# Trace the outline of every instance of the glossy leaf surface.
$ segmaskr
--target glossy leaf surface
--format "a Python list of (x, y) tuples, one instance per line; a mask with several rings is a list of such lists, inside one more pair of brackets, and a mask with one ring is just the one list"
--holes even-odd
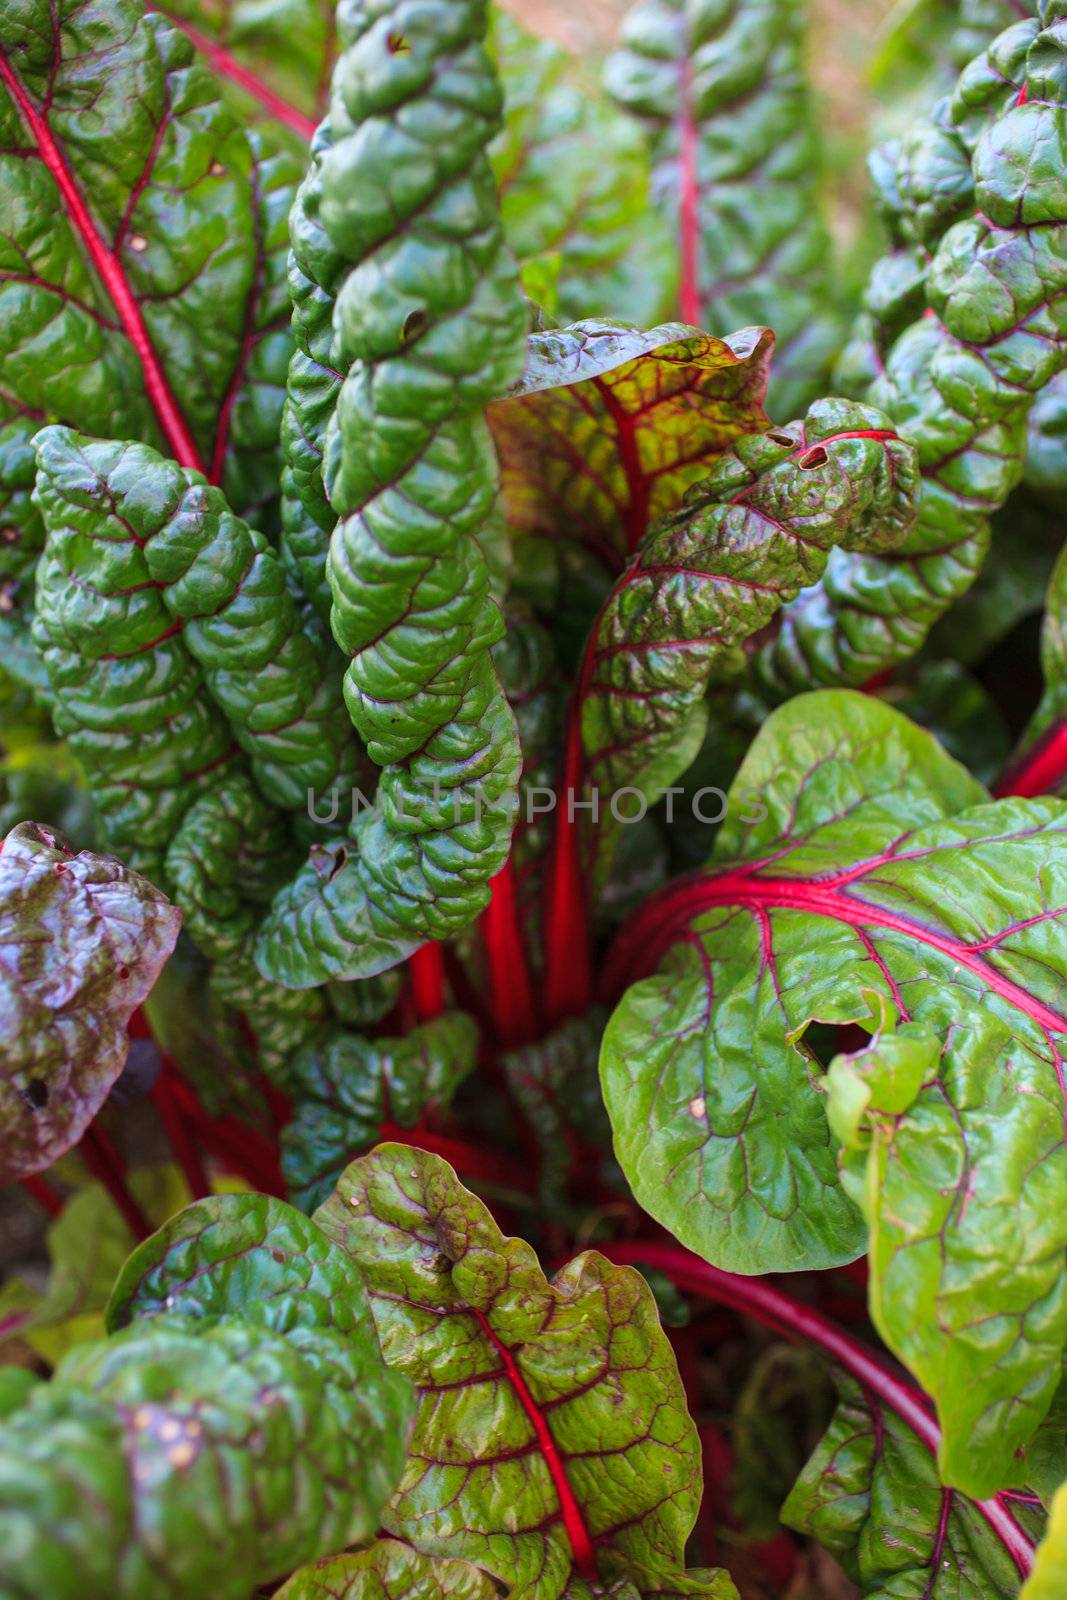
[(149, 882), (112, 859), (72, 850), (59, 835), (33, 823), (22, 823), (0, 844), (0, 1002), (2, 1006), (0, 1104), (3, 1138), (0, 1153), (0, 1182), (8, 1183), (43, 1168), (76, 1143), (102, 1105), (127, 1060), (129, 1016), (146, 997), (177, 938), (181, 913)]
[(623, 1167), (641, 1203), (689, 1245), (720, 1266), (747, 1272), (831, 1265), (863, 1251), (863, 1221), (839, 1183), (819, 1064), (804, 1036), (812, 1023), (870, 1025), (871, 998), (936, 1035), (937, 1062), (884, 1147), (878, 1222), (871, 1239), (874, 1313), (884, 1336), (936, 1400), (944, 1434), (942, 1468), (947, 1481), (980, 1495), (1014, 1480), (1012, 1452), (1034, 1432), (1052, 1398), (1067, 1322), (1059, 1196), (1067, 1179), (1062, 1086), (1067, 958), (1063, 840), (1067, 810), (1057, 801), (987, 802), (982, 787), (907, 720), (868, 697), (834, 693), (796, 699), (768, 720), (738, 775), (710, 869), (669, 887), (649, 902), (616, 952), (615, 974), (663, 963), (660, 974), (631, 988), (609, 1024), (602, 1055), (602, 1081)]

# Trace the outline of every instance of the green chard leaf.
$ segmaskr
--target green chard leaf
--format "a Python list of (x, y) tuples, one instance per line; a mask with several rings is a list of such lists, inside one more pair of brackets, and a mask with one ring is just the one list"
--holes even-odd
[(375, 810), (360, 813), (348, 842), (311, 861), (276, 901), (256, 944), (262, 974), (293, 988), (381, 972), (426, 942), (458, 932), (489, 903), (489, 882), (508, 857), (521, 763), (518, 734), (489, 653), (503, 631), (483, 544), (497, 522), (497, 469), (483, 409), (518, 377), (525, 354), (527, 314), (515, 263), (504, 242), (494, 179), (485, 151), (501, 124), (501, 93), (485, 48), (487, 0), (420, 9), (400, 0), (369, 13), (352, 11), (344, 22), (327, 127), (300, 203), (299, 268), (321, 295), (333, 290), (331, 364), (344, 378), (324, 441), (323, 482), (336, 521), (328, 561), (333, 634), (349, 658), (344, 694), (352, 720), (381, 771)]
[(236, 740), (248, 756), (258, 786), (269, 802), (295, 810), (305, 808), (308, 790), (324, 789), (335, 779), (353, 735), (340, 700), (340, 670), (328, 640), (309, 628), (287, 586), (283, 567), (266, 539), (231, 512), (221, 491), (143, 445), (89, 440), (55, 425), (37, 434), (38, 477), (35, 498), (48, 530), (44, 571), (59, 570), (68, 582), (49, 591), (49, 629), (80, 647), (86, 660), (122, 661), (153, 650), (161, 634), (177, 632), (200, 668), (206, 688), (227, 719)]
[(246, 1600), (252, 1588), (371, 1534), (402, 1464), (411, 1401), (408, 1384), (382, 1364), (358, 1272), (308, 1220), (282, 1203), (257, 1196), (230, 1196), (197, 1203), (135, 1251), (119, 1280), (109, 1315), (114, 1336), (68, 1354), (50, 1383), (36, 1386), (6, 1418), (0, 1454), (0, 1591), (13, 1597), (47, 1592), (51, 1600), (149, 1600), (164, 1590), (176, 1600)]
[(827, 308), (830, 298), (830, 242), (820, 206), (818, 139), (804, 64), (806, 8), (792, 0), (738, 0), (708, 6), (703, 0), (643, 0), (624, 21), (622, 47), (608, 61), (605, 78), (611, 95), (645, 125), (653, 153), (655, 194), (675, 233), (680, 264), (680, 310), (683, 318), (721, 334), (744, 324), (773, 321), (778, 339), (770, 402), (775, 415), (791, 417), (819, 393), (837, 342), (837, 327)]
[(43, 1169), (80, 1139), (121, 1073), (128, 1051), (127, 1023), (134, 1010), (145, 999), (177, 938), (181, 914), (153, 885), (110, 858), (74, 852), (60, 835), (28, 821), (17, 826), (0, 844), (0, 944), (6, 955), (0, 970), (0, 1125), (0, 1185)]
[(336, 1031), (298, 1053), (289, 1066), (289, 1092), (295, 1101), (295, 1112), (281, 1136), (282, 1169), (295, 1204), (308, 1212), (328, 1198), (351, 1159), (377, 1142), (384, 1122), (413, 1129), (427, 1111), (446, 1107), (459, 1084), (474, 1070), (478, 1037), (476, 1025), (466, 1013), (454, 1012), (442, 1015), (402, 1037), (368, 1040), (350, 1032)]
[[(830, 1549), (871, 1600), (1014, 1600), (1019, 1587), (1019, 1569), (978, 1505), (940, 1482), (931, 1452), (900, 1417), (874, 1400), (849, 1379), (839, 1377), (840, 1403), (828, 1430), (782, 1508), (782, 1521)], [(1026, 1505), (1012, 1508), (1027, 1533), (1036, 1525), (1033, 1513)]]
[(1043, 32), (1035, 19), (1012, 26), (964, 70), (952, 98), (938, 104), (930, 121), (913, 127), (895, 151), (895, 169), (885, 181), (900, 249), (895, 266), (877, 268), (867, 301), (885, 317), (885, 348), (868, 367), (875, 376), (864, 397), (882, 409), (918, 450), (923, 480), (917, 525), (895, 554), (835, 552), (822, 579), (783, 610), (778, 628), (753, 663), (760, 690), (776, 700), (812, 684), (861, 684), (917, 651), (935, 621), (972, 585), (981, 568), (990, 539), (990, 520), (1024, 473), (1028, 419), (1038, 394), (1057, 376), (1067, 357), (1062, 325), (1067, 189), (1062, 162), (1052, 156), (1067, 95), (1067, 73), (1057, 24)]
[(748, 328), (721, 341), (678, 323), (665, 324), (646, 332), (608, 321), (587, 319), (569, 327), (531, 334), (524, 375), (508, 398), (491, 406), (490, 420), (502, 463), (509, 524), (519, 535), (576, 545), (592, 554), (609, 574), (619, 573), (633, 556), (652, 523), (673, 508), (734, 439), (767, 426), (763, 403), (772, 338), (767, 328)]
[(405, 1473), (381, 1525), (423, 1555), (471, 1560), (509, 1588), (514, 1600), (592, 1600), (599, 1582), (621, 1584), (620, 1593), (731, 1596), (734, 1589), (724, 1574), (684, 1572), (684, 1548), (702, 1493), (700, 1451), (672, 1354), (645, 1280), (589, 1251), (547, 1281), (529, 1244), (502, 1235), (488, 1212), (439, 1157), (388, 1143), (350, 1166), (314, 1221), (357, 1262), (365, 1278), (385, 1360), (413, 1381), (421, 1397)]
[(490, 1575), (468, 1562), (430, 1558), (394, 1540), (383, 1539), (361, 1553), (333, 1557), (295, 1574), (278, 1594), (277, 1600), (497, 1600), (498, 1590)]
[(503, 223), (508, 242), (519, 261), (525, 287), (536, 301), (537, 273), (551, 263), (554, 305), (544, 307), (566, 320), (597, 315), (617, 316), (639, 324), (653, 323), (670, 306), (676, 269), (668, 226), (650, 206), (648, 153), (641, 132), (584, 76), (576, 59), (549, 41), (535, 37), (504, 10), (493, 14), (492, 45), (505, 99), (505, 124), (489, 150), (500, 191)]
[(708, 688), (745, 674), (747, 642), (770, 622), (781, 607), (821, 573), (833, 548), (882, 551), (899, 545), (913, 521), (917, 476), (914, 449), (900, 440), (878, 411), (846, 401), (815, 402), (805, 422), (744, 438), (720, 457), (675, 513), (653, 529), (602, 608), (584, 656), (578, 690), (586, 783), (613, 799), (594, 836), (602, 872), (622, 827), (615, 801), (623, 790), (650, 804), (667, 792), (700, 750), (709, 722)]
[(610, 964), (614, 984), (661, 964), (660, 973), (630, 989), (608, 1025), (601, 1058), (602, 1081), (620, 1160), (638, 1200), (684, 1242), (720, 1267), (747, 1272), (830, 1266), (861, 1254), (867, 1237), (863, 1219), (839, 1180), (822, 1070), (804, 1034), (812, 1023), (871, 1026), (872, 1002), (931, 1037), (926, 1059), (887, 1084), (887, 1133), (874, 1147), (881, 1173), (871, 1217), (872, 1310), (882, 1334), (936, 1401), (943, 1431), (941, 1466), (946, 1483), (983, 1495), (1015, 1479), (1014, 1453), (1031, 1437), (1053, 1398), (1067, 1325), (1063, 1071), (1067, 961), (1066, 806), (1057, 800), (988, 802), (985, 791), (925, 733), (879, 701), (844, 691), (797, 698), (768, 719), (738, 774), (710, 867), (659, 892), (630, 924)]
[(54, 418), (91, 435), (140, 439), (227, 483), (243, 509), (261, 505), (277, 470), (274, 440), (283, 396), (276, 385), (289, 357), (282, 281), (284, 221), (297, 172), (291, 160), (250, 141), (224, 107), (187, 38), (168, 21), (125, 0), (53, 7), (35, 0), (10, 19), (0, 62), (0, 205), (9, 222), (0, 288), (0, 312), (7, 334), (0, 361), (3, 408), (42, 422)]
[(49, 695), (48, 678), (31, 638), (34, 609), (34, 579), (36, 564), (45, 539), (42, 521), (32, 501), (36, 463), (32, 440), (37, 425), (20, 418), (0, 427), (0, 665), (0, 669), (10, 681), (46, 701)]

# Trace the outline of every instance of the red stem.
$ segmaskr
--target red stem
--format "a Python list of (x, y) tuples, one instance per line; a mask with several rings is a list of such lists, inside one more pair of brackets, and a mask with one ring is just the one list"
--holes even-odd
[(699, 283), (699, 241), (700, 237), (697, 133), (692, 105), (691, 68), (687, 49), (682, 60), (679, 90), (680, 239), (680, 312), (683, 322), (696, 326), (701, 326), (702, 311)]
[(57, 1218), (63, 1211), (65, 1204), (64, 1197), (44, 1178), (38, 1175), (31, 1175), (20, 1180), (22, 1186), (40, 1207), (53, 1219)]
[(149, 1237), (155, 1230), (126, 1184), (121, 1157), (108, 1135), (97, 1125), (93, 1125), (84, 1133), (79, 1149), (91, 1174), (100, 1182), (116, 1206), (134, 1237), (139, 1242)]
[(496, 1335), (483, 1313), (476, 1308), (470, 1308), (482, 1332), (497, 1354), (521, 1405), (532, 1426), (558, 1498), (564, 1527), (572, 1547), (575, 1567), (580, 1577), (594, 1581), (598, 1575), (593, 1545), (580, 1507), (567, 1475), (565, 1466), (545, 1418), (536, 1403), (510, 1350)]
[(202, 471), (203, 465), (194, 441), (151, 342), (145, 322), (118, 259), (101, 238), (56, 139), (2, 50), (0, 50), (0, 75), (38, 147), (41, 159), (53, 178), (93, 264), (117, 310), (125, 333), (142, 364), (145, 387), (174, 460), (184, 466)]
[(297, 110), (240, 63), (220, 44), (182, 18), (175, 15), (160, 6), (153, 6), (157, 11), (185, 33), (198, 51), (203, 54), (214, 71), (236, 84), (254, 98), (275, 118), (309, 141), (315, 132), (315, 122)]
[(511, 858), (491, 882), (492, 899), (482, 918), (482, 932), (488, 972), (488, 989), (496, 1038), (501, 1045), (511, 1047), (530, 1042), (538, 1036), (538, 1028), (528, 963), (519, 917), (515, 874)]
[[(794, 1342), (806, 1341), (818, 1346), (873, 1397), (893, 1410), (936, 1458), (940, 1444), (940, 1431), (923, 1394), (899, 1377), (879, 1355), (817, 1311), (791, 1298), (764, 1279), (744, 1277), (718, 1269), (677, 1245), (635, 1242), (598, 1245), (598, 1250), (609, 1259), (622, 1264), (650, 1266), (666, 1274), (680, 1289), (707, 1297), (750, 1316)], [(1032, 1569), (1034, 1546), (1014, 1518), (1003, 1495), (991, 1500), (972, 1503), (1004, 1545), (1023, 1577)]]
[(1020, 760), (1009, 767), (994, 787), (993, 794), (997, 799), (1012, 796), (1028, 798), (1040, 796), (1059, 789), (1067, 780), (1067, 717), (1052, 724), (1038, 741)]
[[(568, 713), (563, 779), (557, 802), (558, 811), (549, 869), (545, 931), (545, 998), (546, 1020), (550, 1028), (587, 1010), (592, 999), (591, 944), (585, 878), (582, 865), (580, 826), (572, 804), (582, 795), (583, 763), (581, 732), (581, 710), (586, 673), (583, 669), (582, 681)], [(597, 623), (586, 646), (586, 659), (591, 662)]]
[(176, 1160), (194, 1200), (205, 1198), (212, 1193), (212, 1188), (183, 1109), (173, 1089), (174, 1063), (164, 1056), (162, 1073), (153, 1090), (153, 1099)]
[(445, 1010), (445, 982), (443, 949), (439, 943), (431, 942), (414, 951), (408, 962), (412, 999), (417, 1022), (421, 1024), (434, 1020)]

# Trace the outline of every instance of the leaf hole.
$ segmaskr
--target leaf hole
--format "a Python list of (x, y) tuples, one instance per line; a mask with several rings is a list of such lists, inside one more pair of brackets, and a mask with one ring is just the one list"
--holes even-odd
[(429, 317), (427, 312), (420, 308), (411, 311), (406, 317), (402, 327), (402, 340), (406, 344), (419, 337), (426, 329), (429, 323)]
[(270, 1254), (273, 1261), (279, 1264), (283, 1264), (287, 1258), (284, 1251), (277, 1247), (271, 1249)]
[(816, 445), (803, 456), (799, 458), (798, 465), (802, 470), (810, 470), (824, 465), (829, 461), (828, 453), (822, 445)]
[(38, 1076), (29, 1080), (25, 1093), (25, 1097), (34, 1110), (42, 1110), (47, 1106), (49, 1099), (49, 1089), (47, 1083)]
[(782, 446), (791, 447), (795, 444), (795, 440), (791, 437), (781, 432), (775, 431), (768, 431), (767, 438), (771, 441)]
[(118, 969), (117, 974), (120, 980), (125, 981), (130, 975), (130, 970), (128, 966), (124, 965)]

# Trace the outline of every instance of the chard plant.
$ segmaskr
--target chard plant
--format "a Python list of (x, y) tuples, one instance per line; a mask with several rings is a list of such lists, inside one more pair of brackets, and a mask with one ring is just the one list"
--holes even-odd
[[(0, 1177), (9, 1232), (0, 1318), (0, 1600), (670, 1600), (679, 1596), (1054, 1600), (1067, 1583), (1067, 551), (1067, 2), (910, 4), (882, 40), (879, 73), (921, 60), (928, 103), (870, 155), (870, 194), (883, 245), (860, 290), (833, 249), (801, 0), (638, 0), (601, 75), (482, 0), (356, 0), (143, 8), (134, 0), (18, 0), (0, 23), (0, 1019)], [(40, 1212), (51, 1220), (39, 1254), (17, 1244)]]

